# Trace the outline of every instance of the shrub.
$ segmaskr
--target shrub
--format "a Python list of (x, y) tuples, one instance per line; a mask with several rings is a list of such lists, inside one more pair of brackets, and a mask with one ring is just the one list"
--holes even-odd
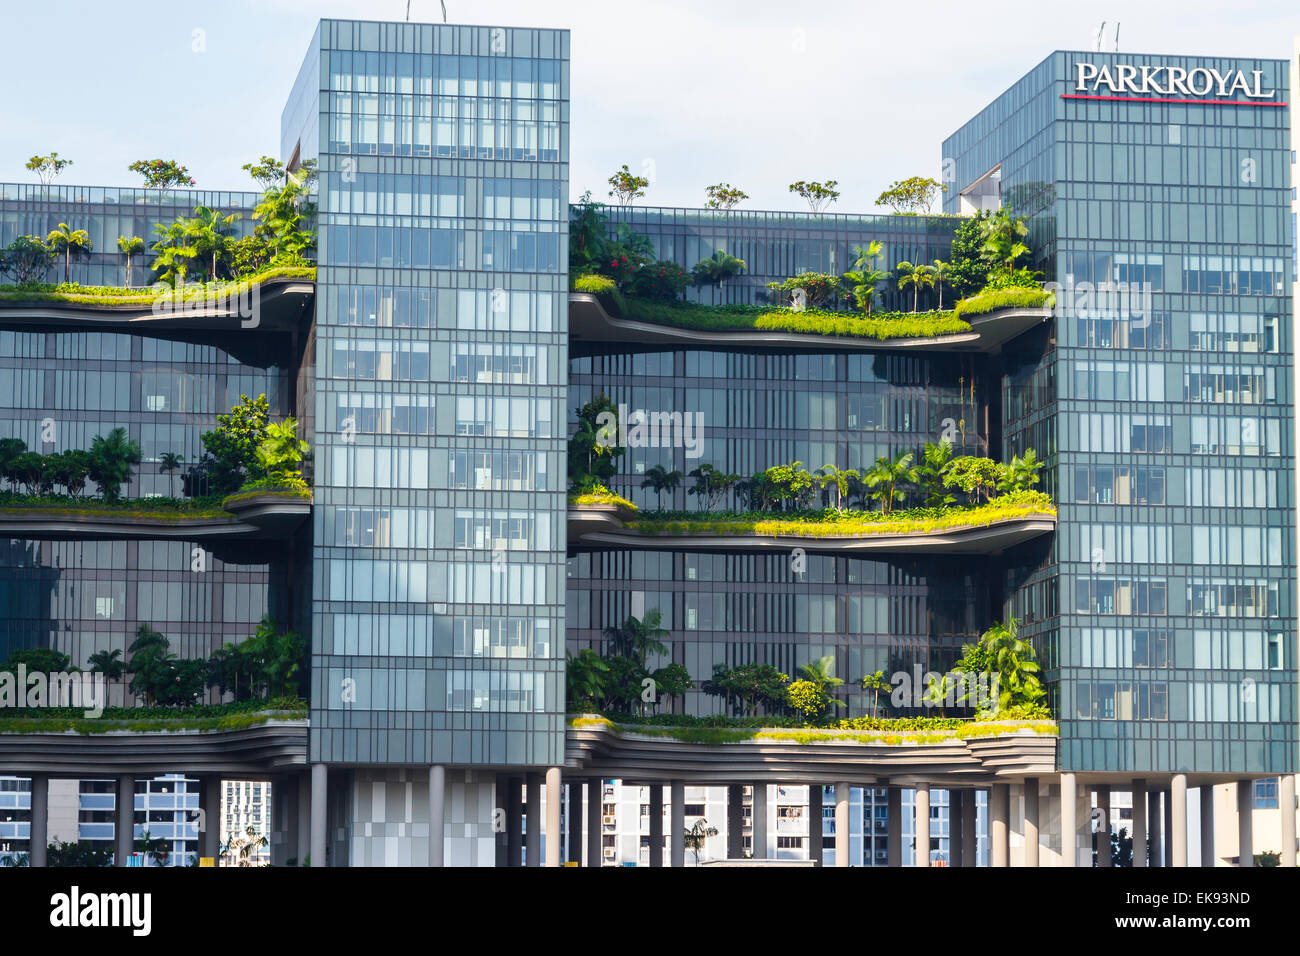
[(606, 276), (591, 274), (575, 276), (573, 284), (574, 291), (595, 294), (613, 294), (616, 290), (616, 283)]
[(956, 308), (957, 317), (984, 314), (1000, 309), (1009, 308), (1031, 308), (1050, 307), (1053, 300), (1051, 293), (1036, 286), (998, 289), (987, 288), (978, 295), (959, 301)]
[(632, 278), (630, 287), (633, 294), (644, 299), (660, 302), (670, 302), (677, 299), (691, 281), (691, 276), (674, 261), (665, 259), (645, 264)]

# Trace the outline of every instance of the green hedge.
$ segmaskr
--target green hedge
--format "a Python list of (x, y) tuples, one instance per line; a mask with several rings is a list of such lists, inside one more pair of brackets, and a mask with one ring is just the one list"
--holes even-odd
[(255, 700), (224, 704), (171, 708), (164, 707), (106, 708), (99, 718), (84, 717), (84, 708), (10, 709), (0, 720), (0, 733), (49, 733), (73, 731), (87, 735), (120, 731), (140, 732), (185, 730), (190, 731), (236, 730), (276, 720), (299, 720), (308, 717), (308, 702), (297, 698), (277, 698), (269, 700)]
[(632, 511), (637, 511), (637, 506), (625, 498), (611, 492), (590, 492), (582, 494), (569, 495), (567, 500), (570, 505), (610, 505), (621, 506)]
[(0, 493), (0, 513), (17, 514), (32, 512), (82, 516), (101, 516), (165, 520), (177, 520), (193, 518), (225, 518), (231, 516), (221, 508), (218, 499), (209, 497), (187, 499), (165, 498), (107, 500), (59, 495), (37, 496), (4, 491)]
[(1050, 307), (1051, 293), (1041, 289), (1020, 288), (981, 293), (957, 302), (956, 315), (960, 316), (985, 314), (999, 309), (1010, 308), (1031, 308)]
[[(63, 283), (56, 285), (24, 286), (0, 285), (0, 302), (39, 303), (44, 302), (89, 305), (134, 305), (151, 306), (158, 296), (171, 292), (167, 287), (134, 287), (82, 286), (76, 283)], [(286, 266), (280, 265), (241, 278), (201, 284), (186, 284), (184, 296), (185, 301), (216, 293), (231, 294), (272, 279), (283, 278), (303, 278), (316, 280), (315, 266)]]

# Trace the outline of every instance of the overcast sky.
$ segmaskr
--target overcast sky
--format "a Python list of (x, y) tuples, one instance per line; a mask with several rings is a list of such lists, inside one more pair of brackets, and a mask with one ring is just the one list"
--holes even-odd
[[(1054, 49), (1093, 49), (1101, 22), (1108, 21), (1104, 48), (1112, 49), (1117, 18), (1120, 51), (1287, 58), (1300, 27), (1297, 0), (1107, 0), (1103, 3), (911, 0), (902, 3), (859, 0), (672, 0), (615, 3), (610, 0), (445, 0), (450, 23), (564, 27), (572, 31), (571, 194), (608, 195), (607, 176), (623, 162), (654, 180), (642, 203), (700, 206), (706, 185), (725, 180), (750, 193), (749, 208), (796, 209), (804, 204), (786, 189), (796, 179), (840, 181), (839, 212), (874, 212), (874, 198), (893, 180), (917, 174), (938, 176), (941, 140)], [(62, 182), (117, 186), (139, 183), (125, 167), (139, 158), (174, 158), (188, 167), (201, 188), (251, 188), (239, 166), (278, 149), (280, 112), (316, 23), (321, 16), (402, 19), (406, 0), (174, 0), (166, 5), (125, 0), (9, 0), (0, 6), (0, 63), (5, 64), (6, 94), (0, 113), (0, 181), (30, 181), (26, 158), (53, 150), (75, 161)], [(439, 0), (412, 0), (412, 20), (440, 21)], [(195, 30), (201, 30), (204, 50), (196, 53)]]

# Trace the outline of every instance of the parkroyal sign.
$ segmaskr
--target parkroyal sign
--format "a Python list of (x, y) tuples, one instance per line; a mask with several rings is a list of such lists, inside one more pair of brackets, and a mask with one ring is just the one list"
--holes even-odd
[(1287, 106), (1278, 100), (1276, 89), (1264, 89), (1263, 71), (1232, 70), (1224, 72), (1211, 68), (1200, 67), (1191, 69), (1164, 65), (1099, 65), (1078, 61), (1075, 66), (1074, 94), (1063, 94), (1065, 98), (1119, 100), (1137, 100), (1147, 102), (1272, 106)]

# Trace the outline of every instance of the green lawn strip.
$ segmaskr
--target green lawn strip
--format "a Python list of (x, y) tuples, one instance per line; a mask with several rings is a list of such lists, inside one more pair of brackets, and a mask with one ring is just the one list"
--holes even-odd
[(1050, 300), (1054, 300), (1052, 293), (1039, 289), (1007, 289), (993, 292), (984, 293), (959, 301), (956, 307), (956, 316), (980, 315), (1007, 308), (1041, 308), (1050, 307)]
[[(84, 305), (151, 306), (160, 295), (171, 294), (169, 289), (79, 286), (61, 291), (54, 289), (20, 290), (11, 286), (0, 286), (0, 301), (22, 303), (51, 303)], [(185, 302), (219, 294), (225, 295), (238, 294), (252, 287), (274, 279), (291, 278), (302, 278), (314, 281), (316, 277), (316, 267), (296, 266), (280, 266), (250, 276), (215, 283), (187, 285), (182, 297)]]
[(85, 735), (116, 732), (217, 731), (238, 730), (275, 721), (302, 720), (308, 717), (307, 701), (283, 699), (184, 708), (107, 708), (99, 718), (84, 717), (84, 708), (11, 709), (0, 721), (0, 733), (55, 733), (74, 732)]
[[(777, 728), (702, 726), (675, 726), (618, 723), (603, 717), (581, 716), (569, 719), (569, 726), (576, 728), (602, 727), (620, 736), (630, 733), (671, 739), (686, 743), (713, 745), (754, 741), (771, 741), (810, 744), (829, 742), (845, 742), (861, 744), (907, 745), (934, 744), (1030, 732), (1034, 734), (1054, 736), (1059, 734), (1059, 727), (1052, 721), (979, 722), (962, 720), (956, 728), (925, 730), (901, 729), (850, 730), (831, 728)], [(903, 718), (900, 723), (912, 723), (915, 719)]]
[(193, 519), (233, 518), (231, 514), (220, 507), (218, 503), (210, 499), (195, 500), (194, 504), (169, 503), (151, 506), (146, 498), (112, 503), (102, 501), (70, 499), (59, 495), (46, 498), (34, 496), (6, 496), (0, 492), (0, 514), (11, 516), (42, 514), (57, 516), (119, 518), (171, 522)]
[[(931, 533), (937, 531), (984, 527), (1005, 521), (1034, 516), (1054, 516), (1057, 510), (1049, 504), (999, 505), (993, 504), (957, 509), (947, 515), (891, 518), (877, 512), (846, 512), (843, 516), (830, 512), (819, 518), (814, 517), (791, 519), (773, 518), (767, 513), (720, 518), (657, 518), (649, 516), (626, 522), (626, 528), (648, 535), (733, 535), (744, 534), (813, 537), (853, 537)], [(881, 515), (875, 519), (866, 515)]]

